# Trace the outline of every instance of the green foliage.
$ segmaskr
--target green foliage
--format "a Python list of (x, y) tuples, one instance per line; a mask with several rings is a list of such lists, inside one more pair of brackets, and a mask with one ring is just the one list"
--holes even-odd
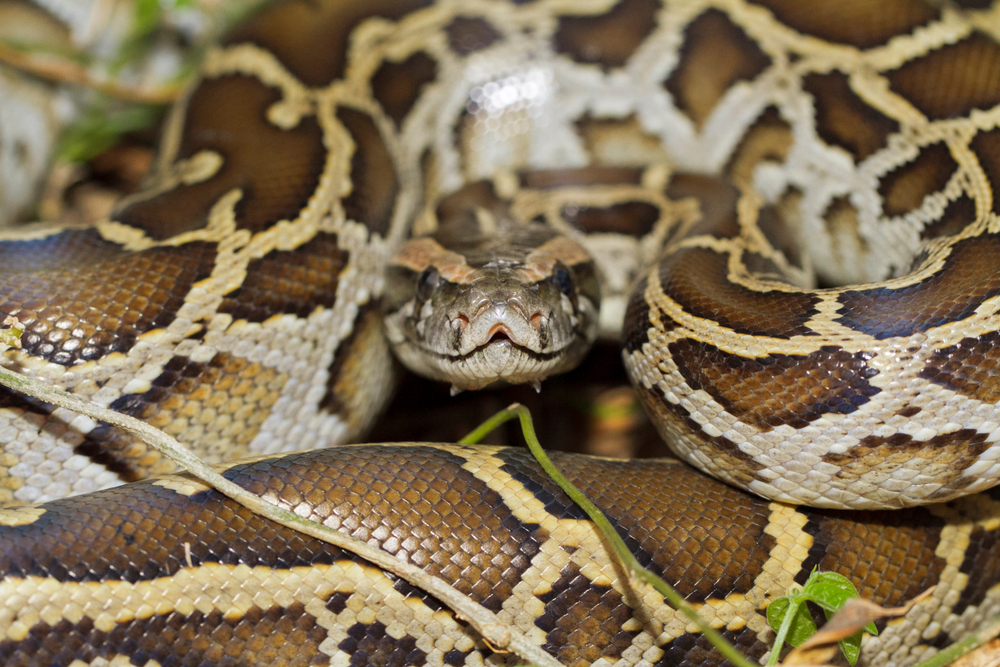
[(163, 112), (162, 107), (143, 105), (128, 105), (111, 111), (108, 104), (100, 104), (93, 107), (77, 122), (66, 130), (61, 137), (57, 151), (59, 157), (71, 162), (84, 162), (94, 157), (115, 144), (125, 133), (145, 128), (155, 123)]
[[(810, 602), (820, 606), (828, 620), (852, 598), (859, 597), (857, 590), (847, 578), (832, 572), (820, 572), (817, 567), (812, 573), (802, 588), (790, 591), (787, 596), (774, 600), (766, 610), (768, 623), (777, 634), (769, 665), (776, 665), (785, 640), (796, 648), (818, 631), (806, 603)], [(865, 631), (877, 636), (877, 628), (870, 622), (864, 629), (838, 642), (841, 649), (851, 665), (855, 665), (859, 657), (862, 635)]]
[(137, 36), (142, 36), (150, 33), (161, 23), (165, 10), (175, 8), (189, 7), (193, 6), (193, 0), (142, 0), (134, 0), (135, 14), (135, 20), (132, 32)]
[[(21, 335), (23, 334), (23, 328), (16, 328), (12, 325), (11, 328), (0, 329), (0, 346), (19, 348)], [(4, 326), (8, 326), (8, 322), (3, 322)]]

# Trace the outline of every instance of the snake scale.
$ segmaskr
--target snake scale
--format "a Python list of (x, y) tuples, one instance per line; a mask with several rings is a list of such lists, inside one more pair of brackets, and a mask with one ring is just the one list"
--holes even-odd
[[(364, 445), (286, 453), (360, 439), (393, 391), (390, 345), (426, 374), (466, 352), (464, 335), (484, 335), (496, 352), (482, 368), (503, 366), (523, 352), (536, 370), (514, 379), (534, 383), (562, 369), (558, 311), (586, 338), (623, 334), (625, 363), (645, 407), (680, 457), (732, 485), (710, 479), (677, 460), (622, 461), (561, 454), (554, 461), (607, 513), (639, 560), (669, 580), (715, 627), (755, 660), (765, 658), (771, 638), (762, 610), (817, 566), (846, 575), (866, 598), (893, 606), (936, 583), (933, 596), (864, 641), (863, 665), (908, 665), (939, 650), (1000, 610), (999, 408), (1000, 183), (1000, 8), (984, 0), (815, 0), (444, 0), (288, 1), (268, 5), (207, 54), (199, 78), (167, 121), (161, 158), (149, 186), (94, 227), (29, 226), (5, 231), (0, 242), (0, 310), (25, 324), (22, 349), (7, 351), (3, 364), (154, 424), (219, 463), (231, 479), (276, 503), (351, 533), (444, 578), (567, 665), (718, 665), (723, 658), (652, 590), (623, 577), (590, 524), (520, 449), (428, 444)], [(0, 410), (0, 664), (65, 666), (514, 664), (429, 596), (353, 556), (268, 523), (186, 476), (168, 475), (172, 466), (143, 445), (111, 427), (5, 392)], [(438, 323), (433, 294), (467, 282), (484, 266), (502, 287), (509, 269), (534, 292), (556, 299), (550, 310), (515, 299), (520, 324), (486, 298), (472, 309), (489, 324), (457, 311)], [(464, 247), (460, 235), (503, 238), (511, 226), (535, 230), (518, 259), (502, 244)], [(435, 363), (415, 360), (409, 331), (426, 336)], [(450, 380), (458, 390), (492, 383), (468, 376)]]

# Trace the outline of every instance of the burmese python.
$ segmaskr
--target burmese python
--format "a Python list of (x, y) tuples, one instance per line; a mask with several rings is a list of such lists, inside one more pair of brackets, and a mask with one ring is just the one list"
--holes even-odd
[[(867, 664), (910, 664), (998, 611), (1000, 497), (987, 489), (995, 480), (997, 413), (996, 356), (1000, 207), (992, 193), (1000, 171), (1000, 10), (985, 2), (676, 2), (384, 2), (279, 3), (251, 19), (206, 56), (202, 77), (168, 121), (157, 178), (94, 229), (31, 227), (4, 233), (0, 309), (26, 324), (22, 350), (7, 353), (5, 363), (161, 427), (213, 460), (344, 441), (361, 435), (390, 391), (389, 356), (376, 303), (383, 294), (390, 321), (412, 297), (385, 287), (384, 267), (410, 231), (422, 235), (392, 260), (393, 271), (417, 280), (409, 316), (420, 314), (433, 287), (459, 280), (465, 269), (438, 244), (452, 222), (488, 230), (508, 219), (558, 230), (593, 255), (602, 284), (600, 317), (588, 329), (608, 334), (626, 319), (624, 359), (650, 412), (684, 457), (733, 483), (786, 500), (853, 507), (942, 503), (898, 511), (801, 510), (747, 495), (672, 462), (622, 462), (561, 456), (556, 461), (608, 513), (642, 561), (657, 569), (748, 654), (761, 658), (770, 635), (760, 610), (816, 565), (845, 573), (869, 599), (893, 605), (936, 582), (936, 593), (863, 647)], [(505, 660), (426, 596), (363, 563), (252, 517), (186, 477), (168, 477), (0, 514), (0, 660), (5, 664), (468, 664)], [(718, 664), (720, 657), (653, 593), (623, 581), (587, 522), (519, 451), (428, 445), (349, 447), (239, 463), (226, 473), (258, 493), (354, 533), (433, 571), (525, 631), (566, 664)], [(10, 394), (2, 394), (3, 503), (42, 502), (167, 470), (157, 456), (115, 430)], [(579, 303), (592, 277), (582, 263), (555, 252), (533, 263), (539, 284)], [(814, 274), (821, 286), (887, 280), (854, 288), (806, 290)], [(652, 263), (630, 298), (627, 286)], [(549, 315), (525, 311), (530, 327)]]

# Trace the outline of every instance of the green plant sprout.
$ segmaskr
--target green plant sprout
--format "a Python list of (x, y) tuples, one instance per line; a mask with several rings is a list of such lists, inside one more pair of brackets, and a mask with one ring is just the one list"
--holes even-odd
[[(790, 590), (788, 595), (774, 600), (766, 609), (768, 624), (777, 633), (767, 666), (772, 667), (776, 665), (785, 642), (796, 648), (816, 633), (817, 629), (806, 603), (811, 601), (822, 609), (828, 620), (846, 604), (849, 599), (859, 597), (856, 587), (845, 577), (833, 572), (821, 572), (815, 568), (802, 588)], [(877, 636), (878, 632), (873, 622), (868, 624), (861, 630), (837, 643), (852, 667), (856, 664), (859, 657), (863, 631)]]

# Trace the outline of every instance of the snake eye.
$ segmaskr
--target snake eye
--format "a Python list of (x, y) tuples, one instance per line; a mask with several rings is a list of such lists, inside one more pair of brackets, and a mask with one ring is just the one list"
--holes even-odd
[(568, 268), (559, 261), (553, 266), (551, 279), (555, 287), (561, 292), (567, 296), (571, 297), (574, 292), (574, 283)]
[(428, 300), (437, 286), (439, 282), (440, 275), (437, 269), (433, 267), (429, 267), (420, 274), (416, 286), (416, 293), (418, 298), (424, 301)]

